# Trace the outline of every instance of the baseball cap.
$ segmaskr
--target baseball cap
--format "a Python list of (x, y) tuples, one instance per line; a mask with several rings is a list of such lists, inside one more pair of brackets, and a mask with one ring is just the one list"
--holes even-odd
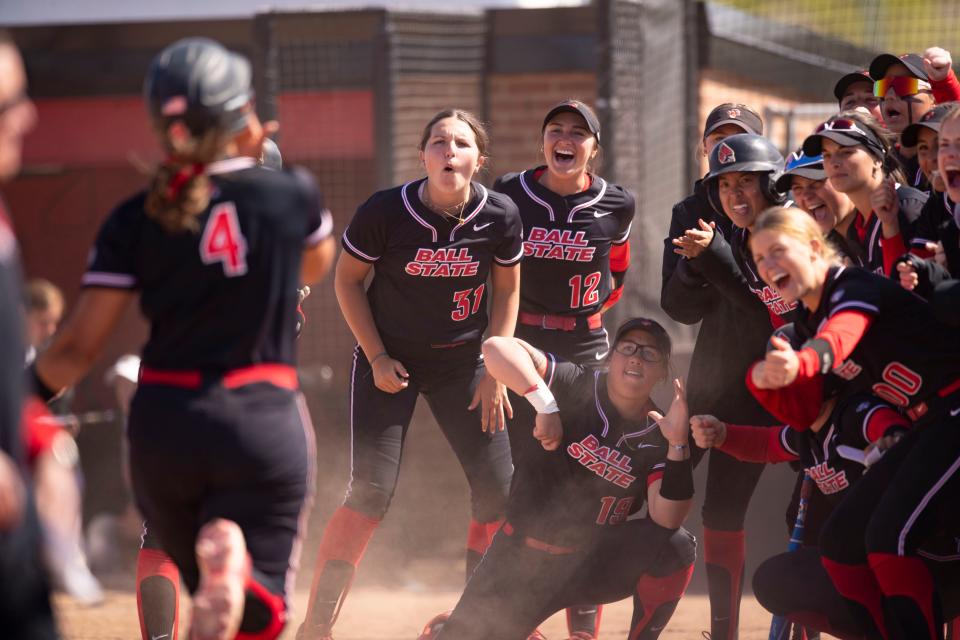
[(923, 59), (919, 54), (909, 53), (898, 56), (888, 53), (884, 53), (874, 58), (869, 67), (869, 75), (875, 80), (879, 80), (884, 78), (889, 67), (898, 63), (903, 64), (914, 77), (926, 81), (930, 81), (923, 67)]
[(862, 69), (857, 71), (849, 73), (841, 77), (834, 86), (834, 95), (838, 101), (842, 101), (845, 93), (850, 86), (858, 82), (865, 82), (870, 83), (872, 89), (873, 80), (867, 69)]
[(654, 340), (656, 348), (664, 355), (665, 362), (669, 360), (671, 353), (671, 340), (664, 327), (654, 320), (642, 317), (637, 317), (626, 320), (617, 330), (615, 338), (612, 344), (614, 346), (621, 340), (624, 335), (633, 330), (642, 330), (649, 334)]
[(908, 126), (901, 134), (901, 144), (906, 147), (912, 147), (916, 146), (919, 140), (919, 133), (921, 128), (927, 128), (939, 133), (942, 121), (945, 115), (950, 112), (954, 105), (950, 103), (938, 105), (923, 115), (919, 121)]
[(547, 125), (553, 117), (562, 112), (571, 112), (580, 115), (584, 120), (589, 130), (599, 142), (600, 138), (600, 125), (598, 119), (590, 108), (584, 103), (578, 100), (566, 100), (552, 107), (543, 120), (542, 131), (546, 128)]
[(707, 117), (704, 129), (703, 137), (705, 138), (716, 129), (726, 124), (734, 124), (744, 129), (746, 133), (762, 135), (763, 131), (763, 124), (759, 115), (751, 108), (744, 104), (730, 103), (724, 103), (714, 108)]
[(844, 118), (835, 118), (825, 122), (818, 126), (814, 133), (806, 138), (802, 146), (803, 153), (809, 156), (818, 156), (822, 154), (822, 138), (828, 138), (842, 146), (849, 146), (862, 145), (877, 157), (883, 158), (886, 154), (884, 145), (873, 131), (855, 120)]
[(816, 181), (824, 180), (826, 176), (821, 155), (809, 156), (800, 149), (790, 154), (786, 160), (783, 172), (776, 182), (776, 189), (783, 193), (789, 192), (792, 176), (799, 176)]

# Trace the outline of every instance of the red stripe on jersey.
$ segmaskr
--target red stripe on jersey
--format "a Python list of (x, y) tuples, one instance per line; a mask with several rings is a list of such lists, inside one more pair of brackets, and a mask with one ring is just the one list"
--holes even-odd
[(889, 407), (880, 406), (873, 411), (867, 416), (867, 423), (864, 427), (864, 432), (867, 438), (868, 442), (874, 442), (883, 437), (886, 432), (890, 427), (897, 426), (901, 426), (908, 429), (912, 426), (908, 420), (897, 411)]
[(774, 463), (797, 460), (800, 458), (784, 448), (780, 436), (782, 430), (786, 427), (763, 427), (736, 425), (728, 424), (724, 443), (718, 449), (744, 462), (767, 463)]
[(884, 269), (884, 273), (889, 276), (893, 273), (896, 262), (899, 258), (908, 252), (903, 235), (899, 232), (894, 236), (889, 238), (883, 237), (880, 242), (882, 250)]

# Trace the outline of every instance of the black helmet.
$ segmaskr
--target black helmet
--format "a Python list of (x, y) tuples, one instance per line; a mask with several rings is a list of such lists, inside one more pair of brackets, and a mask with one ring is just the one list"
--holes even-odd
[(260, 164), (265, 167), (276, 170), (281, 170), (283, 165), (281, 153), (276, 143), (271, 138), (265, 138), (263, 142)]
[(181, 120), (194, 138), (213, 128), (231, 133), (242, 130), (246, 124), (247, 108), (253, 96), (251, 85), (251, 66), (246, 58), (230, 51), (214, 40), (195, 37), (180, 40), (168, 46), (153, 59), (144, 83), (144, 94), (151, 117), (164, 128), (174, 121)]
[(771, 203), (781, 203), (784, 198), (776, 189), (776, 182), (782, 172), (784, 162), (779, 150), (766, 138), (760, 135), (744, 133), (727, 137), (714, 147), (709, 156), (709, 172), (705, 179), (709, 183), (714, 183), (720, 175), (733, 172), (748, 172), (767, 173), (769, 180), (760, 182), (765, 196)]

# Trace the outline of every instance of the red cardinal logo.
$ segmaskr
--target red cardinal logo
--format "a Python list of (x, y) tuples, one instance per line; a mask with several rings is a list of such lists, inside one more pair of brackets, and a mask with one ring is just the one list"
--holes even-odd
[(734, 150), (724, 142), (722, 142), (719, 147), (718, 152), (718, 162), (723, 165), (732, 163), (736, 161)]
[(741, 112), (739, 109), (733, 108), (735, 109), (730, 109), (727, 113), (729, 118), (734, 119), (740, 118)]

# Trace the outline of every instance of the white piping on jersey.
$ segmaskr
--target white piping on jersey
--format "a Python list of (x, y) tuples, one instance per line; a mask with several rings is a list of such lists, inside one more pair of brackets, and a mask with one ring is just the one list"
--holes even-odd
[(307, 492), (298, 514), (296, 534), (290, 552), (285, 578), (286, 594), (283, 601), (289, 606), (289, 600), (295, 586), (295, 581), (299, 566), (299, 560), (306, 535), (308, 521), (316, 490), (317, 456), (315, 432), (303, 394), (297, 392), (296, 403), (305, 439), (307, 451)]
[(605, 194), (607, 183), (597, 175), (596, 179), (600, 182), (600, 190), (598, 195), (593, 199), (585, 203), (583, 203), (572, 208), (568, 214), (567, 223), (572, 223), (574, 215), (579, 211), (595, 204), (601, 200)]
[(868, 436), (867, 432), (867, 428), (871, 418), (874, 413), (881, 408), (881, 405), (876, 405), (867, 413), (862, 423), (861, 429), (864, 441), (869, 443), (871, 442)]
[(549, 353), (545, 353), (548, 359), (548, 363), (549, 377), (545, 382), (548, 388), (552, 385), (553, 378), (555, 373), (556, 365), (556, 361), (553, 355)]
[(333, 227), (332, 215), (328, 209), (321, 210), (321, 218), (320, 225), (310, 234), (306, 237), (304, 244), (307, 247), (314, 247), (331, 234)]
[[(627, 438), (634, 437), (641, 437), (659, 427), (658, 422), (654, 422), (643, 429), (633, 432), (627, 433), (623, 433), (615, 446), (619, 447), (622, 443), (626, 442)], [(646, 420), (650, 421), (649, 416)]]
[(633, 221), (631, 220), (627, 228), (623, 234), (618, 238), (613, 240), (611, 244), (621, 245), (629, 240), (629, 238), (632, 228)]
[(600, 371), (594, 372), (595, 378), (595, 401), (598, 412), (604, 424), (604, 428), (600, 437), (606, 437), (609, 431), (609, 422), (601, 406), (599, 392), (599, 381)]
[(546, 208), (548, 212), (550, 221), (554, 223), (555, 219), (554, 212), (551, 205), (534, 194), (527, 184), (525, 176), (528, 172), (533, 170), (529, 170), (521, 173), (519, 177), (521, 185), (528, 196), (531, 199), (535, 202)]
[(204, 173), (212, 175), (227, 173), (252, 167), (258, 164), (254, 158), (246, 156), (240, 156), (216, 161), (205, 166)]
[(950, 562), (960, 560), (960, 554), (944, 555), (936, 554), (922, 550), (918, 550), (916, 555), (938, 562)]
[(367, 254), (359, 250), (349, 239), (347, 234), (348, 229), (344, 231), (342, 238), (347, 247), (362, 257), (372, 262), (378, 261), (380, 257), (374, 257)]
[(822, 449), (823, 455), (822, 462), (827, 462), (829, 457), (829, 447), (831, 440), (835, 437), (834, 435), (836, 424), (831, 424), (830, 428), (827, 433), (823, 441)]
[(787, 432), (790, 427), (783, 427), (780, 433), (779, 438), (781, 446), (788, 452), (799, 457), (799, 451), (794, 450), (790, 445), (788, 440), (786, 436)]
[(875, 216), (874, 227), (871, 232), (868, 247), (868, 262), (872, 264), (873, 258), (874, 248), (876, 244), (878, 234), (879, 234), (882, 224), (879, 218)]
[(495, 261), (500, 264), (505, 265), (511, 265), (516, 263), (522, 258), (523, 254), (523, 249), (522, 244), (519, 251), (514, 257), (507, 259), (502, 259), (496, 256), (494, 256)]
[(93, 271), (88, 271), (82, 276), (81, 285), (99, 286), (103, 286), (115, 288), (132, 288), (136, 285), (136, 280), (135, 276), (129, 274)]
[(926, 494), (914, 510), (901, 530), (898, 539), (897, 555), (901, 556), (905, 556), (905, 540), (915, 522), (926, 508), (929, 502), (960, 467), (960, 458), (957, 458), (954, 462), (934, 485)]
[(476, 186), (479, 188), (481, 195), (480, 201), (474, 210), (452, 229), (449, 236), (450, 242), (454, 241), (454, 236), (457, 230), (458, 230), (473, 219), (485, 205), (488, 199), (488, 193), (486, 189), (483, 185), (477, 184)]
[(401, 192), (402, 200), (409, 214), (419, 223), (426, 228), (430, 229), (432, 236), (432, 242), (436, 243), (438, 240), (438, 234), (437, 230), (418, 215), (412, 206), (407, 195), (407, 190), (413, 183), (413, 181), (407, 183), (402, 187)]
[(837, 313), (842, 310), (850, 308), (855, 308), (864, 309), (879, 314), (879, 310), (876, 306), (860, 301), (848, 301), (838, 305), (830, 311), (830, 316), (831, 318)]

